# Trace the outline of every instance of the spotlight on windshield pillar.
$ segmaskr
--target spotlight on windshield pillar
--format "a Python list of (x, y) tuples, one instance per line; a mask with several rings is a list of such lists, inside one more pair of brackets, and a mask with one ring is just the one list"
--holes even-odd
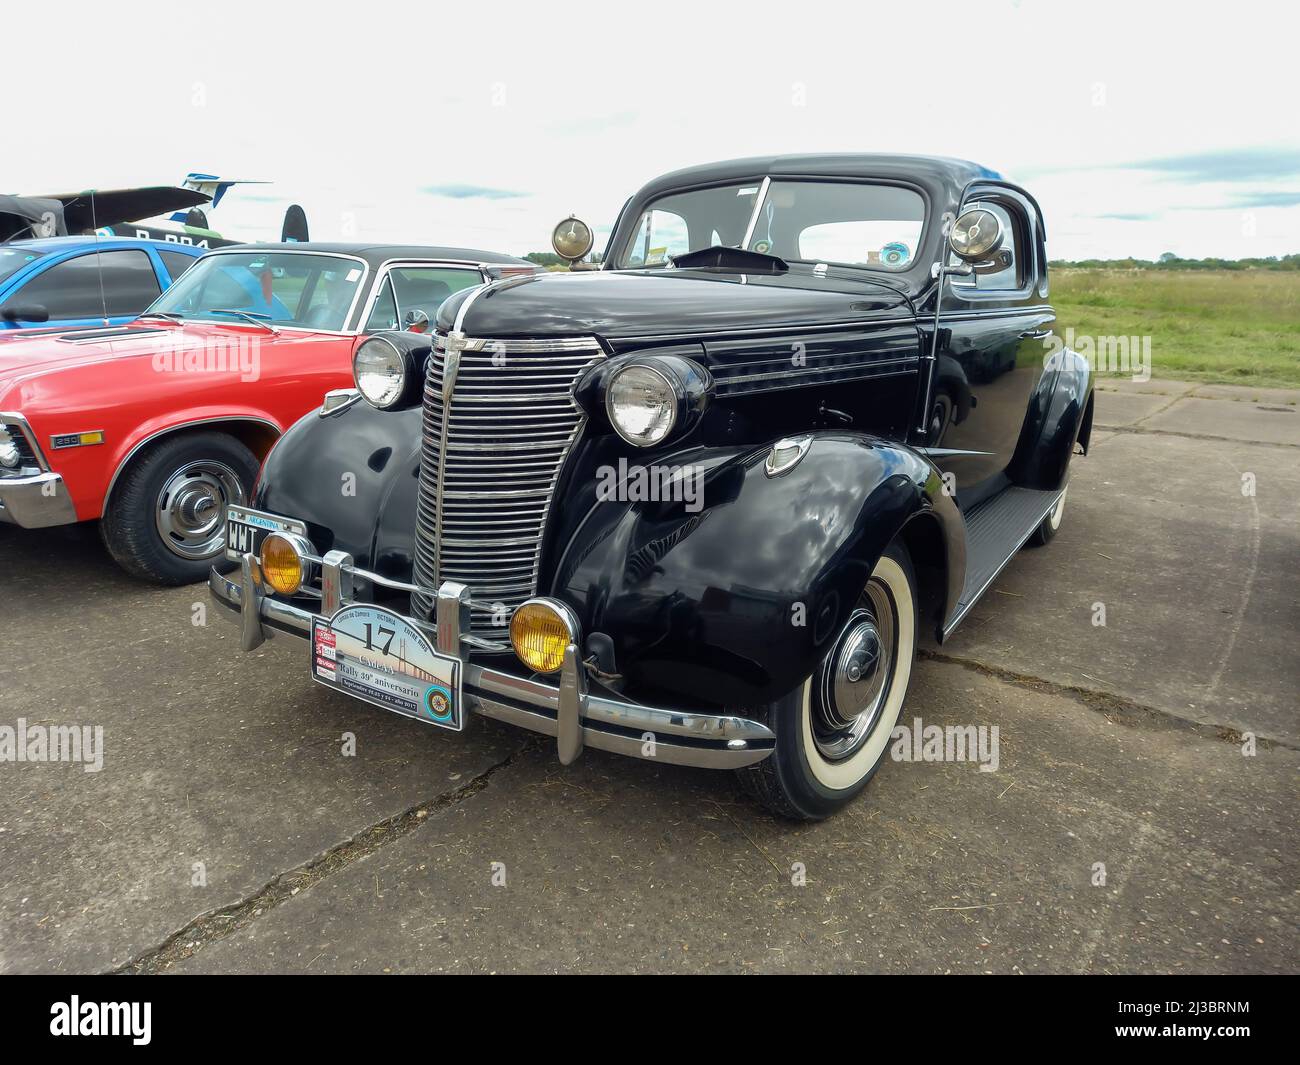
[(594, 242), (592, 231), (588, 225), (574, 216), (570, 216), (557, 225), (553, 231), (551, 240), (552, 246), (556, 253), (571, 265), (586, 256), (590, 251)]

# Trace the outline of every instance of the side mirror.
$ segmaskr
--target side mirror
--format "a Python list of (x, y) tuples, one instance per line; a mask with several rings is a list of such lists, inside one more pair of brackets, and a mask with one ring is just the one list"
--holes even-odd
[(5, 308), (0, 315), (6, 321), (13, 323), (20, 321), (39, 323), (49, 322), (49, 314), (47, 308), (41, 305), (33, 304), (29, 305), (15, 305)]
[(967, 263), (982, 262), (992, 257), (1001, 247), (1004, 237), (1001, 223), (996, 215), (986, 209), (972, 209), (961, 214), (951, 226), (948, 236), (949, 247), (956, 256)]
[(406, 331), (419, 334), (428, 333), (430, 322), (428, 314), (420, 309), (411, 309), (404, 316), (402, 328)]
[(594, 242), (594, 237), (589, 225), (573, 216), (561, 222), (554, 228), (551, 239), (552, 247), (558, 256), (568, 262), (570, 266), (582, 259), (590, 252)]

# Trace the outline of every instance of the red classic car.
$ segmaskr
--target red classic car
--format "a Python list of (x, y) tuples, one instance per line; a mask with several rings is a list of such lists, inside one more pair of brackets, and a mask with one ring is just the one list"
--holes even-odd
[(537, 270), (527, 261), (487, 252), (453, 248), (306, 243), (292, 245), (243, 245), (206, 255), (136, 320), (117, 328), (52, 331), (0, 338), (0, 520), (31, 529), (100, 518), (104, 543), (121, 566), (138, 577), (175, 585), (200, 580), (223, 547), (226, 506), (248, 499), (262, 458), (285, 428), (321, 404), (326, 393), (353, 385), (352, 354), (361, 337), (380, 329), (424, 330), (448, 294), (506, 275)]

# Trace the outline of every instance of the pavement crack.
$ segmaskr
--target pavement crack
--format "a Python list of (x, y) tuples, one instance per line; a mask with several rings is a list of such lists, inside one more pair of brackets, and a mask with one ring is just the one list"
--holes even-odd
[[(918, 657), (925, 660), (954, 665), (998, 679), (1017, 687), (1066, 697), (1123, 724), (1154, 729), (1188, 731), (1204, 737), (1238, 745), (1245, 741), (1243, 731), (1234, 726), (1196, 721), (1165, 710), (1096, 689), (1069, 685), (925, 648), (918, 648)], [(1255, 742), (1258, 749), (1282, 749), (1300, 751), (1300, 743), (1255, 735)]]
[(292, 869), (275, 875), (259, 889), (237, 902), (199, 915), (159, 943), (111, 970), (111, 974), (151, 974), (165, 971), (178, 962), (197, 954), (209, 945), (246, 927), (304, 890), (409, 834), (428, 821), (430, 816), (460, 804), (486, 788), (495, 775), (512, 764), (531, 744), (526, 743), (456, 789), (439, 795), (366, 827), (337, 845)]
[(1241, 438), (1199, 433), (1183, 432), (1143, 426), (1136, 424), (1123, 426), (1097, 423), (1096, 428), (1102, 431), (1140, 435), (1155, 435), (1175, 437), (1193, 440), (1239, 444), (1243, 446), (1293, 450), (1300, 448), (1300, 444), (1275, 441), (1246, 440)]

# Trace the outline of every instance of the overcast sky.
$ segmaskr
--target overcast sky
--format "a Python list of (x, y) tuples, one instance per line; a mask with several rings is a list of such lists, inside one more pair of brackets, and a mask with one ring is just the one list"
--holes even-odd
[(1249, 2), (1164, 4), (995, 0), (960, 4), (625, 2), (358, 3), (287, 6), (232, 0), (205, 5), (61, 3), (55, 28), (37, 10), (7, 36), (0, 77), (8, 121), (0, 168), (0, 191), (30, 194), (178, 182), (188, 170), (275, 182), (232, 191), (210, 221), (229, 237), (274, 240), (287, 202), (305, 206), (313, 238), (457, 244), (518, 253), (546, 249), (553, 222), (574, 212), (604, 233), (627, 195), (656, 174), (686, 165), (739, 156), (812, 151), (912, 152), (971, 158), (1027, 185), (1045, 207), (1052, 258), (1279, 255), (1300, 251), (1300, 62), (1286, 5)]

